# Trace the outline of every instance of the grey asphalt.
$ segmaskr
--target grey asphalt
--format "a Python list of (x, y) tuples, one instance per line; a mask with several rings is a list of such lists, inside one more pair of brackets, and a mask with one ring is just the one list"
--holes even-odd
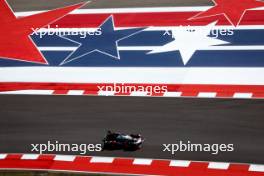
[[(6, 96), (2, 95), (0, 99), (0, 153), (30, 153), (32, 143), (45, 143), (49, 140), (53, 141), (57, 140), (62, 143), (83, 143), (87, 144), (92, 143), (100, 143), (105, 134), (108, 129), (125, 133), (141, 133), (146, 139), (143, 149), (135, 152), (111, 151), (92, 153), (86, 153), (88, 155), (134, 157), (149, 158), (172, 159), (181, 159), (209, 161), (221, 161), (251, 163), (264, 163), (264, 142), (263, 138), (264, 130), (264, 100), (257, 100), (193, 99), (162, 98), (102, 97), (64, 96)], [(180, 140), (186, 141), (190, 140), (193, 143), (207, 143), (211, 144), (230, 143), (234, 144), (235, 148), (235, 152), (224, 152), (217, 155), (213, 155), (205, 152), (179, 152), (173, 155), (167, 152), (162, 152), (162, 143), (175, 143)], [(62, 152), (66, 154), (79, 154), (74, 152)]]
[[(212, 1), (208, 0), (161, 0), (109, 0), (91, 0), (89, 4), (82, 8), (114, 8), (135, 7), (158, 7), (179, 6), (202, 6), (213, 5)], [(82, 0), (52, 0), (52, 2), (49, 0), (7, 0), (10, 5), (13, 9), (15, 11), (42, 10), (56, 8), (81, 2), (88, 2), (89, 0), (86, 1)]]

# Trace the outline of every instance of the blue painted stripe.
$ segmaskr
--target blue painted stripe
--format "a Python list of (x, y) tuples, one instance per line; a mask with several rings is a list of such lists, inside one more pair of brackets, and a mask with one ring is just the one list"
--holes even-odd
[[(117, 60), (105, 55), (96, 52), (66, 64), (62, 67), (94, 67), (92, 66), (101, 67), (264, 67), (264, 51), (197, 51), (190, 60), (187, 65), (183, 66), (182, 60), (178, 51), (150, 55), (146, 55), (146, 52), (142, 51), (120, 51), (121, 60)], [(43, 52), (50, 65), (48, 66), (58, 66), (71, 52), (57, 52)], [(31, 66), (42, 66), (39, 64), (35, 64), (17, 61), (13, 61), (4, 59), (0, 59), (0, 66), (3, 67)]]

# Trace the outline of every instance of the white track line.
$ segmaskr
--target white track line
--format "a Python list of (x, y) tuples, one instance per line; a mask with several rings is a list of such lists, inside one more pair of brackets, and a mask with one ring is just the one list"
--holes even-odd
[(90, 163), (112, 163), (114, 160), (114, 158), (112, 157), (92, 157), (90, 161)]
[(215, 92), (200, 92), (198, 95), (199, 98), (212, 98), (216, 97), (217, 93)]
[(208, 166), (209, 169), (221, 169), (225, 170), (229, 168), (230, 163), (226, 163), (216, 162), (210, 162)]
[(98, 94), (100, 96), (114, 96), (115, 95), (115, 91), (99, 91)]
[(136, 165), (151, 165), (151, 164), (153, 160), (151, 159), (134, 159), (133, 164)]
[[(101, 14), (108, 13), (139, 13), (158, 12), (188, 12), (205, 11), (212, 7), (212, 6), (181, 6), (177, 7), (160, 7), (134, 8), (114, 8), (94, 9), (79, 9), (75, 10), (69, 14), (94, 14), (103, 13)], [(26, 16), (35, 14), (43, 12), (46, 12), (44, 11), (29, 11), (27, 12), (16, 12), (15, 15), (18, 16)], [(252, 10), (264, 10), (263, 6), (259, 8), (251, 9)]]
[[(246, 50), (244, 51), (257, 50), (264, 50), (264, 45), (256, 45), (238, 46), (232, 46), (229, 45), (225, 46), (212, 46), (205, 48), (199, 50), (204, 51), (204, 50), (209, 51), (219, 51), (223, 50), (234, 51)], [(118, 47), (118, 50), (123, 51), (148, 51), (155, 50), (161, 47), (157, 46), (121, 46), (123, 47)], [(62, 46), (58, 47), (53, 47), (41, 46), (43, 47), (38, 47), (39, 50), (44, 51), (74, 51), (78, 48), (76, 47), (66, 47)]]
[(235, 93), (233, 96), (233, 98), (252, 98), (253, 94), (251, 93)]
[(182, 93), (183, 92), (165, 92), (163, 96), (166, 97), (181, 97)]
[(53, 90), (19, 90), (15, 91), (6, 91), (0, 92), (0, 94), (9, 94), (9, 95), (13, 94), (17, 95), (15, 94), (26, 95), (32, 95), (30, 94), (37, 95), (50, 95), (55, 91)]
[(56, 155), (54, 159), (56, 161), (69, 161), (73, 162), (75, 160), (76, 156), (66, 155)]
[(135, 91), (133, 92), (131, 92), (130, 96), (149, 96), (148, 93), (149, 92)]
[(189, 167), (189, 166), (191, 162), (191, 161), (177, 160), (173, 160), (170, 162), (170, 166), (177, 167)]
[(25, 154), (20, 158), (23, 160), (34, 160), (38, 159), (39, 155), (40, 154)]
[(68, 95), (83, 95), (85, 91), (83, 90), (69, 90), (67, 94)]
[(264, 165), (251, 164), (249, 168), (249, 171), (260, 172), (264, 172)]
[(0, 154), (0, 160), (5, 159), (7, 156), (7, 154)]

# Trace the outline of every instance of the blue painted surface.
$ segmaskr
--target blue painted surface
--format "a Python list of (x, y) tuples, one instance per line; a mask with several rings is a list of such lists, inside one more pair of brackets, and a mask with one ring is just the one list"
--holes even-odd
[[(117, 41), (118, 46), (161, 46), (172, 41), (172, 37), (168, 35), (164, 35), (164, 31), (139, 31), (143, 29), (130, 29), (118, 31), (114, 30), (112, 20), (110, 17), (101, 27), (103, 35), (97, 36), (90, 36), (82, 40), (79, 36), (64, 36), (63, 38), (55, 35), (51, 36), (44, 36), (41, 38), (37, 35), (32, 35), (32, 37), (37, 46), (42, 47), (52, 47), (56, 46), (65, 47), (74, 47), (83, 46), (74, 51), (44, 51), (42, 52), (49, 63), (49, 65), (44, 65), (4, 59), (0, 59), (0, 67), (34, 66), (43, 66), (47, 67), (51, 66), (66, 67), (133, 67), (264, 67), (264, 50), (238, 50), (232, 51), (228, 50), (216, 51), (196, 51), (190, 60), (185, 66), (183, 63), (179, 51), (175, 51), (155, 54), (146, 54), (150, 51), (118, 51), (116, 44)], [(264, 29), (252, 29), (250, 30), (233, 30), (233, 35), (219, 35), (217, 38), (231, 43), (226, 46), (245, 46), (264, 45)], [(60, 64), (66, 59), (68, 62), (60, 66)], [(210, 37), (216, 37), (213, 30)], [(125, 38), (123, 38), (131, 34), (132, 36)]]

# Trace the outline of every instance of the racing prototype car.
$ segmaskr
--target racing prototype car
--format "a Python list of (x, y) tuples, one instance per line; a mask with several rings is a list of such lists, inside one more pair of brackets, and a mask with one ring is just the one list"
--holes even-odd
[(107, 134), (103, 140), (103, 150), (120, 150), (131, 151), (135, 151), (141, 149), (143, 144), (144, 140), (140, 134), (131, 134), (129, 135), (120, 133), (116, 133), (109, 131), (108, 130)]

